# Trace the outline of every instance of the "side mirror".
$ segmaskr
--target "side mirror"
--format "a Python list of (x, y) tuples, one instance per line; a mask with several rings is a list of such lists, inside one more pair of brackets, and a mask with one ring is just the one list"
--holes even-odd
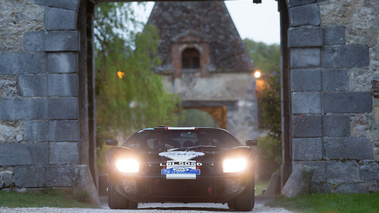
[(257, 140), (246, 140), (246, 146), (251, 146), (249, 147), (253, 146), (257, 146), (258, 144)]
[(107, 145), (113, 146), (117, 146), (118, 144), (118, 140), (115, 140), (107, 139), (106, 142)]

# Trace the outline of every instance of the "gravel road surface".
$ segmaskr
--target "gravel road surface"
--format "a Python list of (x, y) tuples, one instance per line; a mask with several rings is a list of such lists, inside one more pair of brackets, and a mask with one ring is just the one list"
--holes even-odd
[[(72, 208), (53, 208), (49, 207), (39, 208), (0, 208), (0, 213), (109, 213), (130, 213), (134, 212), (139, 213), (171, 213), (175, 212), (182, 213), (195, 213), (226, 212), (235, 212), (229, 210), (226, 204), (202, 203), (191, 203), (187, 204), (183, 203), (155, 203), (139, 204), (138, 210), (111, 210), (107, 205), (107, 201), (105, 196), (101, 198), (102, 205), (102, 209), (94, 209)], [(255, 207), (252, 212), (267, 213), (291, 213), (293, 212), (280, 208), (272, 208), (264, 206), (265, 203), (270, 200), (270, 198), (260, 197), (256, 197)]]

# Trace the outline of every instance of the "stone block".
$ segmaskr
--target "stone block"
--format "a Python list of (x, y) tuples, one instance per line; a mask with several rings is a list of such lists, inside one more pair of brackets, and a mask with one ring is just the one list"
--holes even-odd
[(18, 98), (16, 99), (4, 99), (0, 100), (0, 120), (28, 120), (47, 119), (47, 98), (26, 98), (22, 99)]
[(55, 52), (60, 51), (78, 51), (80, 50), (79, 37), (79, 32), (77, 31), (48, 31), (46, 35), (46, 36), (44, 44), (44, 50), (47, 51)]
[(360, 166), (360, 174), (362, 179), (365, 180), (374, 180), (379, 181), (379, 163), (375, 162), (377, 161), (368, 160), (364, 160)]
[(21, 96), (27, 96), (42, 97), (47, 96), (47, 75), (20, 75), (18, 79), (19, 87), (19, 92)]
[(65, 166), (59, 165), (55, 166), (51, 165), (52, 166), (47, 166), (46, 175), (46, 185), (49, 187), (71, 187), (73, 186), (73, 182), (75, 178), (75, 173), (74, 169), (76, 169), (72, 166)]
[(302, 26), (304, 27), (293, 27), (289, 28), (288, 33), (288, 47), (319, 47), (323, 46), (323, 32), (321, 28), (321, 27)]
[(341, 184), (337, 186), (336, 187), (332, 192), (334, 193), (349, 194), (356, 193), (360, 193), (364, 194), (369, 192), (365, 183), (350, 183), (346, 184)]
[(48, 137), (49, 141), (75, 141), (75, 142), (79, 141), (79, 130), (78, 121), (76, 120), (52, 120), (54, 121), (49, 121), (49, 133)]
[(321, 113), (321, 93), (319, 92), (293, 92), (292, 95), (292, 113), (295, 114), (318, 113)]
[(349, 78), (346, 70), (345, 70), (326, 69), (322, 71), (322, 86), (324, 91), (344, 91), (348, 90), (349, 85)]
[(329, 193), (333, 190), (333, 186), (332, 184), (322, 183), (313, 183), (312, 181), (311, 186), (310, 192), (313, 193)]
[(337, 26), (335, 27), (328, 27), (324, 28), (323, 33), (323, 37), (324, 45), (344, 45), (346, 41), (345, 38), (345, 27), (343, 26)]
[(77, 164), (78, 162), (78, 155), (79, 157), (78, 148), (78, 144), (75, 142), (54, 142), (50, 143), (50, 155), (49, 153), (50, 164)]
[(379, 191), (379, 182), (377, 181), (369, 181), (365, 183), (367, 191), (369, 192), (367, 193), (378, 193)]
[(14, 121), (4, 122), (0, 121), (0, 144), (7, 143), (16, 143), (20, 142), (24, 140), (23, 136), (24, 128), (23, 122), (18, 121)]
[(48, 140), (48, 128), (49, 130), (48, 122), (46, 121), (26, 121), (24, 125), (24, 140), (31, 142), (46, 141)]
[(16, 187), (44, 187), (46, 184), (46, 170), (45, 166), (37, 165), (33, 166), (19, 166), (15, 167), (14, 171), (15, 183)]
[(350, 117), (346, 115), (333, 115), (329, 116), (324, 116), (323, 119), (323, 130), (324, 136), (331, 137), (349, 137), (350, 135)]
[(77, 74), (49, 74), (48, 77), (48, 95), (51, 96), (78, 96), (78, 79)]
[(295, 7), (289, 9), (289, 16), (290, 26), (312, 25), (320, 25), (321, 21), (320, 16), (320, 12), (319, 7), (317, 3), (313, 3), (315, 4), (309, 4), (301, 6)]
[(319, 69), (293, 69), (295, 70), (291, 70), (291, 90), (294, 91), (320, 91), (321, 89), (321, 70)]
[(373, 159), (373, 149), (372, 145), (370, 141), (363, 137), (356, 137), (342, 138), (324, 138), (325, 143), (324, 146), (325, 151), (325, 155), (327, 159), (341, 159), (360, 160)]
[(81, 193), (85, 192), (89, 197), (89, 203), (99, 206), (101, 206), (100, 200), (98, 195), (98, 191), (94, 183), (93, 178), (90, 171), (88, 166), (86, 165), (79, 165), (75, 166), (75, 178), (76, 176), (74, 183), (74, 193)]
[(34, 0), (35, 5), (36, 4), (53, 7), (60, 8), (61, 8), (78, 11), (79, 10), (79, 6), (80, 0)]
[(280, 195), (280, 175), (277, 173), (273, 173), (270, 179), (266, 189), (264, 193), (264, 196), (273, 196)]
[(49, 8), (46, 10), (45, 19), (45, 25), (47, 30), (75, 30), (77, 27), (77, 12), (75, 11), (57, 8)]
[(374, 152), (374, 159), (377, 161), (379, 161), (379, 147), (377, 146), (373, 148)]
[[(14, 177), (14, 172), (11, 170), (7, 170), (3, 171), (0, 171), (0, 189), (1, 189), (3, 185), (4, 188), (12, 187), (13, 186), (15, 182)], [(2, 180), (3, 183), (1, 183)]]
[(30, 143), (29, 148), (31, 157), (33, 164), (40, 164), (38, 165), (48, 164), (48, 153), (49, 149), (48, 147), (48, 143)]
[(314, 183), (322, 183), (326, 181), (326, 162), (324, 161), (293, 161), (293, 167), (295, 167), (300, 164), (311, 167), (313, 170), (313, 174), (311, 182)]
[(11, 165), (21, 165), (42, 164), (48, 164), (48, 143), (20, 143), (16, 144), (10, 143), (6, 143), (0, 146), (0, 165), (8, 166)]
[(310, 116), (300, 115), (296, 115), (292, 117), (293, 124), (292, 129), (292, 133), (293, 137), (298, 138), (302, 138), (321, 137), (322, 135), (322, 117), (320, 116)]
[(51, 73), (77, 73), (78, 67), (78, 53), (68, 52), (66, 53), (49, 53), (47, 54), (48, 68), (48, 72)]
[(30, 153), (28, 149), (29, 145), (30, 144), (17, 144), (5, 143), (1, 145), (0, 146), (0, 165), (4, 166), (13, 165), (25, 165), (32, 164), (32, 161)]
[(47, 62), (46, 57), (46, 53), (0, 53), (0, 66), (1, 74), (41, 74), (46, 73), (46, 67)]
[(293, 160), (302, 161), (320, 160), (323, 158), (322, 155), (322, 142), (321, 138), (293, 138), (292, 141), (292, 154)]
[(314, 3), (317, 1), (315, 0), (286, 0), (287, 4), (288, 9), (289, 8), (291, 7), (295, 7), (297, 6), (309, 4)]
[(290, 60), (291, 68), (310, 68), (319, 67), (321, 63), (320, 58), (321, 60), (321, 52), (319, 48), (294, 48), (290, 50), (291, 58)]
[(17, 97), (17, 76), (15, 75), (0, 75), (0, 97), (1, 99), (8, 98), (12, 98)]
[(370, 112), (373, 110), (372, 103), (372, 99), (371, 92), (340, 92), (338, 93), (324, 93), (323, 98), (323, 109), (325, 113), (359, 113)]
[(357, 162), (355, 161), (347, 161), (343, 162), (337, 161), (328, 161), (330, 162), (326, 162), (326, 166), (327, 182), (331, 184), (352, 183), (359, 182), (360, 180), (359, 170), (359, 166)]
[(25, 49), (29, 51), (36, 52), (41, 52), (43, 51), (43, 47), (45, 35), (46, 35), (44, 31), (36, 31), (34, 32), (26, 32), (23, 36), (23, 40)]
[(322, 60), (322, 67), (329, 68), (345, 68), (364, 67), (368, 66), (370, 61), (369, 56), (369, 50), (368, 46), (358, 45), (349, 45), (347, 46), (340, 46), (324, 47), (321, 54)]
[(282, 194), (287, 198), (290, 198), (298, 196), (304, 194), (308, 194), (310, 191), (311, 182), (313, 171), (313, 169), (307, 166), (299, 164), (295, 167), (294, 167), (292, 172), (282, 190)]
[(78, 119), (78, 113), (79, 109), (78, 102), (78, 98), (74, 97), (63, 97), (61, 98), (49, 98), (48, 113), (49, 118), (52, 119)]

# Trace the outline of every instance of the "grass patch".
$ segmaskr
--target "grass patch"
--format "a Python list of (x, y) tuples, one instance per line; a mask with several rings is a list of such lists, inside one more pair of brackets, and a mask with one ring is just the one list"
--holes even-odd
[(49, 207), (70, 208), (100, 208), (97, 206), (92, 205), (75, 200), (82, 197), (78, 196), (70, 192), (58, 190), (41, 190), (43, 191), (30, 192), (22, 193), (10, 191), (11, 192), (0, 191), (0, 207), (7, 207), (11, 208), (20, 207)]
[(266, 188), (267, 188), (268, 182), (266, 181), (256, 181), (255, 184), (256, 192), (255, 190), (255, 195), (262, 195), (262, 190)]
[(276, 207), (281, 207), (292, 211), (308, 213), (347, 213), (351, 212), (358, 213), (379, 212), (379, 193), (375, 193), (371, 194), (315, 194), (305, 195), (294, 198), (285, 198), (281, 197), (267, 203), (266, 204), (267, 206)]

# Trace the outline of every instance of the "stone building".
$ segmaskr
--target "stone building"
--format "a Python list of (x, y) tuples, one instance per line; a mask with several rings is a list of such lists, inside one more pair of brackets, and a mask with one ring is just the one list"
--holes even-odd
[(227, 129), (243, 142), (247, 139), (257, 139), (258, 132), (257, 103), (255, 78), (252, 76), (254, 65), (235, 27), (224, 2), (156, 2), (147, 23), (155, 26), (159, 30), (160, 40), (158, 51), (158, 57), (162, 60), (162, 65), (156, 68), (155, 72), (162, 75), (165, 88), (168, 92), (179, 93), (184, 109), (193, 108), (204, 110), (214, 117), (220, 127)]
[[(378, 92), (379, 70), (379, 3), (375, 1), (345, 0), (277, 0), (281, 19), (281, 55), (283, 152), (282, 185), (286, 181), (294, 166), (301, 163), (313, 167), (312, 190), (322, 192), (370, 192), (379, 190), (379, 97)], [(0, 25), (0, 188), (78, 187), (86, 175), (93, 175), (86, 182), (96, 181), (95, 156), (95, 133), (93, 43), (93, 19), (95, 3), (108, 0), (23, 0), (17, 1), (5, 0), (0, 2), (1, 18)], [(195, 34), (187, 33), (195, 39), (203, 39)], [(218, 69), (210, 66), (209, 71)]]

